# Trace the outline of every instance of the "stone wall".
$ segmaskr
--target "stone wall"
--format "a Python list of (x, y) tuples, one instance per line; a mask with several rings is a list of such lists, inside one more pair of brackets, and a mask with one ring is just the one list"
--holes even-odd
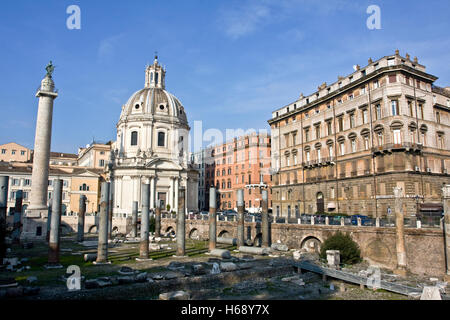
[[(362, 257), (371, 264), (390, 269), (395, 269), (397, 261), (396, 254), (396, 245), (395, 228), (373, 227), (339, 226), (282, 224), (271, 224), (271, 238), (273, 243), (279, 240), (291, 249), (307, 248), (309, 250), (318, 250), (321, 244), (330, 236), (339, 230), (350, 235), (360, 246)], [(425, 274), (431, 276), (441, 276), (445, 274), (445, 263), (443, 234), (441, 229), (407, 229), (405, 231), (405, 240), (407, 253), (407, 266), (409, 271), (415, 274)], [(186, 237), (190, 237), (196, 229), (199, 238), (207, 241), (209, 229), (208, 221), (196, 220), (186, 220)], [(218, 221), (217, 226), (217, 236), (237, 237), (237, 222)], [(255, 244), (261, 234), (261, 223), (245, 223), (245, 233), (246, 239), (250, 238)], [(166, 232), (170, 227), (176, 230), (176, 219), (162, 219), (162, 231)]]
[[(61, 219), (62, 232), (77, 232), (78, 228), (78, 216), (62, 216)], [(128, 234), (131, 230), (131, 218), (120, 218), (114, 217), (112, 225), (114, 231), (115, 227), (119, 233)], [(98, 226), (98, 216), (85, 216), (85, 233), (93, 233), (97, 232)]]

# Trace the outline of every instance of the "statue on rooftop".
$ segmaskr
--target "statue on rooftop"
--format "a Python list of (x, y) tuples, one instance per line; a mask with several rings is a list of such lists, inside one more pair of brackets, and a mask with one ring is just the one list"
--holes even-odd
[(51, 60), (47, 66), (46, 65), (47, 76), (49, 76), (51, 78), (55, 68), (53, 64), (52, 65), (52, 61)]

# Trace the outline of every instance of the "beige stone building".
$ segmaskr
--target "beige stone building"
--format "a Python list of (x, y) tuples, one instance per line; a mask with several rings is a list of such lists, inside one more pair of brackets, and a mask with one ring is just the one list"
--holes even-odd
[[(0, 162), (0, 176), (9, 176), (8, 197), (7, 208), (8, 215), (13, 213), (15, 205), (16, 195), (17, 191), (22, 190), (23, 192), (23, 205), (22, 212), (25, 212), (30, 202), (32, 175), (32, 163)], [(58, 178), (63, 180), (62, 207), (62, 212), (70, 212), (71, 177), (71, 173), (51, 166), (49, 172), (48, 193), (47, 198), (50, 204), (51, 203), (53, 188), (53, 180)]]
[[(79, 211), (79, 197), (82, 193), (87, 197), (86, 210), (87, 213), (94, 213), (99, 211), (100, 183), (104, 180), (103, 169), (73, 167), (71, 168), (61, 168), (50, 164), (49, 171), (48, 194), (47, 198), (49, 206), (51, 203), (53, 188), (53, 180), (58, 179), (63, 179), (62, 210), (63, 215), (70, 215)], [(0, 162), (0, 175), (5, 176), (9, 176), (8, 197), (8, 214), (14, 211), (16, 195), (17, 191), (23, 190), (23, 205), (22, 212), (25, 212), (30, 202), (31, 187), (32, 181), (32, 163), (18, 163)]]
[(106, 143), (102, 143), (94, 141), (90, 144), (89, 144), (84, 148), (79, 148), (78, 153), (78, 165), (82, 167), (86, 167), (98, 169), (105, 169), (106, 166), (109, 160), (111, 148), (111, 142)]
[(77, 168), (72, 172), (71, 179), (70, 202), (70, 210), (74, 212), (79, 212), (79, 199), (81, 195), (85, 195), (87, 199), (86, 204), (86, 213), (92, 213), (99, 212), (100, 196), (100, 190), (101, 182), (105, 181), (105, 177), (103, 173), (103, 169), (89, 168)]
[(441, 185), (450, 183), (450, 88), (438, 88), (433, 83), (439, 78), (426, 72), (426, 68), (415, 57), (412, 61), (409, 55), (402, 57), (397, 50), (394, 55), (384, 57), (376, 61), (369, 60), (368, 65), (362, 68), (357, 66), (352, 74), (342, 77), (330, 85), (325, 83), (319, 86), (317, 91), (308, 96), (301, 95), (299, 99), (273, 112), (269, 122), (272, 132), (273, 208), (275, 215), (295, 217), (302, 213), (331, 212), (385, 216), (394, 209), (393, 187), (402, 187), (404, 195), (404, 212), (411, 216), (429, 211), (439, 211), (442, 202)]
[[(63, 205), (62, 210), (63, 214), (70, 215), (79, 211), (79, 198), (83, 193), (87, 198), (86, 210), (87, 214), (99, 212), (100, 183), (105, 180), (104, 168), (108, 160), (111, 147), (110, 144), (94, 143), (85, 148), (80, 148), (78, 155), (69, 153), (53, 152), (50, 153), (49, 167), (49, 180), (47, 201), (50, 205), (53, 189), (52, 185), (54, 179), (63, 179)], [(14, 160), (7, 161), (8, 158), (0, 162), (0, 175), (9, 176), (8, 212), (12, 213), (14, 209), (17, 190), (23, 190), (23, 213), (26, 210), (30, 202), (31, 186), (32, 182), (33, 150), (28, 149), (15, 143), (9, 143), (1, 146), (0, 149), (5, 149), (5, 155), (10, 155), (15, 156)], [(15, 150), (14, 154), (11, 152)], [(24, 151), (23, 155), (20, 154)]]
[(32, 150), (21, 145), (13, 142), (9, 143), (8, 143), (0, 145), (0, 163), (1, 161), (8, 162), (27, 162), (31, 161), (32, 157)]

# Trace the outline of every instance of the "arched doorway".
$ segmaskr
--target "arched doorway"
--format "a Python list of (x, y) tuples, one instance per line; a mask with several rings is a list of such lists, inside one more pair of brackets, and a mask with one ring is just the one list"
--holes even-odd
[(308, 253), (309, 252), (314, 253), (318, 253), (320, 252), (321, 242), (319, 239), (313, 236), (308, 236), (302, 241), (301, 246), (302, 249), (306, 249)]
[(232, 238), (231, 234), (226, 230), (222, 230), (219, 234), (218, 237), (231, 238)]
[(324, 207), (324, 199), (323, 194), (322, 192), (318, 192), (316, 197), (317, 211), (318, 213), (322, 213), (325, 212)]
[(200, 235), (198, 231), (199, 230), (195, 228), (191, 230), (189, 234), (189, 238), (193, 240), (200, 240)]

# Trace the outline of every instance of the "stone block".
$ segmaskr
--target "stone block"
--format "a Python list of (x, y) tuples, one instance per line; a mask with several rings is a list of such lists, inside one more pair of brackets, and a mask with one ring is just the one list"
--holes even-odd
[(238, 264), (238, 268), (241, 270), (251, 269), (253, 265), (250, 263), (243, 262), (245, 263), (240, 263)]
[(192, 265), (191, 269), (191, 273), (194, 275), (202, 275), (206, 274), (206, 271), (203, 265), (199, 264), (194, 264), (196, 265)]
[(190, 298), (190, 294), (184, 291), (174, 291), (176, 292), (171, 292), (163, 293), (159, 295), (159, 300), (189, 300)]
[(146, 282), (147, 280), (147, 272), (145, 272), (138, 274), (135, 278), (136, 282)]
[(232, 262), (222, 262), (220, 265), (220, 270), (223, 272), (227, 272), (234, 271), (238, 270), (238, 268), (236, 264)]
[(271, 249), (273, 250), (287, 252), (289, 250), (288, 246), (280, 243), (274, 243), (271, 245)]
[(442, 300), (442, 298), (438, 287), (425, 286), (421, 295), (420, 300)]
[(153, 244), (153, 243), (149, 245), (149, 249), (152, 250), (160, 250), (161, 248), (162, 247), (158, 244)]
[(166, 280), (170, 280), (175, 279), (180, 277), (181, 275), (174, 272), (168, 272), (163, 275), (165, 281)]

